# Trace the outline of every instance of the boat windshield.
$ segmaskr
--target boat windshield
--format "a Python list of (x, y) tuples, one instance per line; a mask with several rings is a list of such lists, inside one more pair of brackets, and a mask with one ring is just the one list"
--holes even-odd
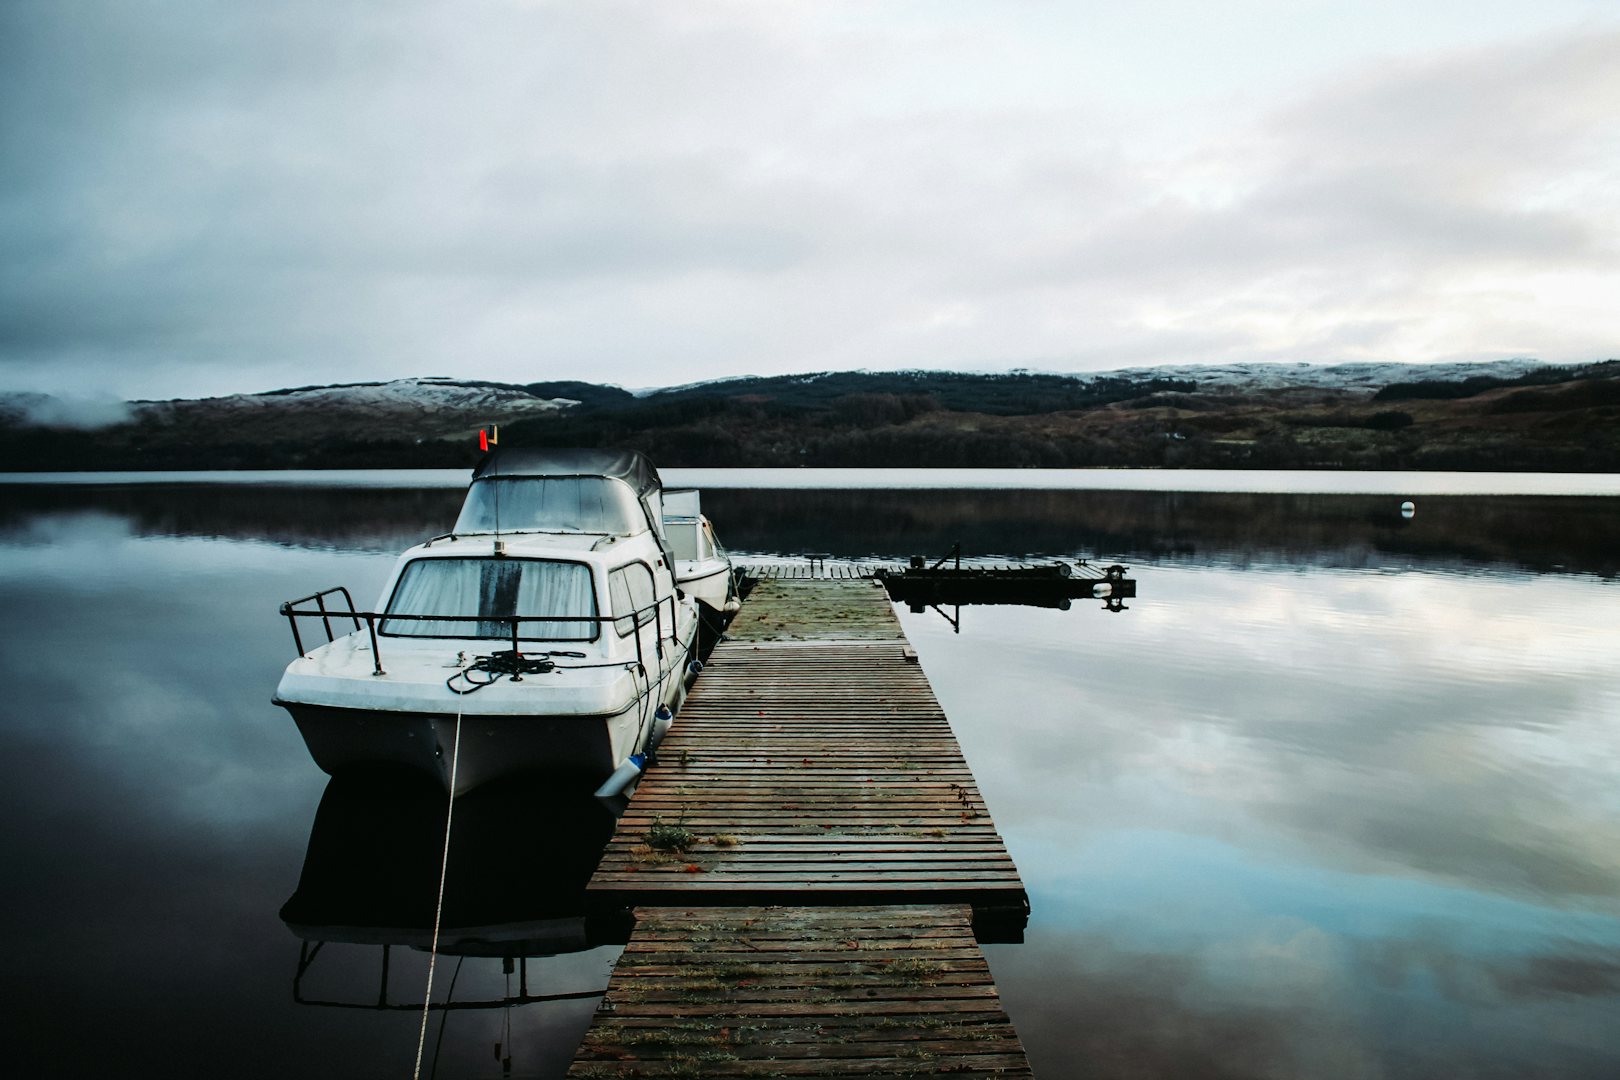
[(632, 535), (648, 530), (646, 513), (628, 485), (606, 477), (490, 477), (473, 482), (453, 532), (467, 534), (537, 530)]
[(512, 558), (431, 558), (414, 560), (405, 567), (386, 608), (386, 615), (479, 617), (475, 620), (383, 618), (379, 629), (382, 634), (413, 637), (512, 638), (510, 617), (519, 616), (519, 640), (585, 641), (597, 638), (597, 609), (590, 568), (580, 563)]

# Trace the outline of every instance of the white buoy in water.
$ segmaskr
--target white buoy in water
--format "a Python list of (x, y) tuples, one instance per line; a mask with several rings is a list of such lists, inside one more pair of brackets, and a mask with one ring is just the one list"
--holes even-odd
[(1404, 501), (1400, 507), (1400, 512), (1403, 519), (1412, 519), (1415, 515), (1415, 503), (1411, 501)]
[(1113, 591), (1112, 583), (1104, 582), (1094, 584), (1092, 592), (1094, 598), (1105, 599), (1111, 596)]

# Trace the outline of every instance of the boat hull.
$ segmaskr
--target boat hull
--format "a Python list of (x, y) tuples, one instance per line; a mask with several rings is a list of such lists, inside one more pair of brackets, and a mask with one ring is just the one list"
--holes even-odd
[(707, 563), (680, 563), (677, 582), (682, 591), (714, 612), (729, 615), (739, 609), (731, 564), (725, 561), (714, 560)]
[(393, 712), (278, 701), (291, 714), (316, 765), (332, 776), (367, 770), (403, 770), (431, 776), (445, 789), (459, 795), (498, 778), (521, 773), (555, 773), (576, 777), (605, 778), (617, 765), (616, 748), (624, 748), (623, 757), (634, 751), (638, 726), (650, 729), (655, 722), (635, 707), (613, 716), (531, 716)]
[(656, 716), (661, 704), (672, 714), (684, 700), (699, 632), (697, 609), (688, 603), (676, 640), (666, 642), (650, 687), (627, 664), (590, 664), (517, 679), (499, 679), (460, 697), (446, 686), (446, 672), (454, 674), (457, 640), (390, 641), (386, 670), (377, 674), (367, 634), (360, 632), (342, 637), (294, 661), (285, 672), (273, 701), (291, 714), (315, 763), (331, 776), (368, 771), (412, 772), (432, 777), (445, 790), (459, 795), (494, 780), (518, 774), (544, 774), (597, 786), (631, 755), (652, 750), (670, 723)]

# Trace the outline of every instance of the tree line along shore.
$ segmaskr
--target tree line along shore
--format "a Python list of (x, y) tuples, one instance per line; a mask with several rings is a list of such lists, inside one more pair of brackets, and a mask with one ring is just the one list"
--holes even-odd
[(1620, 470), (1620, 360), (1575, 367), (1548, 366), (1520, 375), (1390, 383), (1378, 388), (1312, 385), (1243, 387), (1182, 378), (1075, 377), (1043, 374), (853, 373), (731, 380), (640, 395), (589, 383), (441, 383), (497, 395), (505, 416), (475, 404), (412, 402), (395, 406), (328, 388), (300, 388), (261, 395), (255, 409), (225, 406), (226, 399), (133, 404), (124, 420), (88, 431), (12, 415), (0, 417), (0, 468), (10, 471), (462, 467), (476, 460), (478, 427), (500, 420), (503, 445), (628, 447), (642, 450), (664, 467), (1065, 467), (1599, 471)]

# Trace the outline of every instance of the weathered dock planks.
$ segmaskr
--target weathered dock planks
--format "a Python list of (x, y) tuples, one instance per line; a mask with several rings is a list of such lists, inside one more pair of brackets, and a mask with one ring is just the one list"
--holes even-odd
[[(904, 633), (892, 610), (886, 590), (879, 581), (860, 578), (778, 577), (760, 580), (726, 632), (726, 641), (733, 643), (793, 642), (904, 641)], [(837, 682), (824, 684), (825, 690), (837, 690)]]
[[(623, 817), (588, 888), (598, 906), (628, 908), (656, 904), (785, 904), (815, 896), (820, 903), (964, 902), (979, 910), (982, 932), (1000, 941), (1019, 933), (1027, 914), (1027, 895), (943, 713), (902, 634), (881, 586), (872, 582), (785, 580), (760, 583), (714, 654)], [(662, 843), (671, 828), (691, 834), (678, 851)]]
[(598, 913), (633, 910), (635, 928), (569, 1077), (786, 1076), (1029, 1076), (1027, 1059), (997, 996), (979, 942), (1022, 940), (1028, 897), (941, 708), (902, 633), (881, 583), (860, 578), (789, 578), (761, 580), (715, 651), (619, 823), (587, 890)]
[(575, 1080), (616, 1077), (908, 1076), (1011, 1077), (1031, 1075), (1019, 1038), (999, 1003), (996, 987), (973, 936), (965, 905), (862, 908), (780, 907), (637, 909), (637, 931), (616, 967), (603, 1003), (568, 1075)]
[(868, 578), (872, 577), (876, 565), (862, 562), (827, 562), (825, 557), (813, 556), (800, 563), (773, 563), (750, 566), (743, 569), (744, 575), (762, 580), (777, 580), (831, 579), (842, 580)]

